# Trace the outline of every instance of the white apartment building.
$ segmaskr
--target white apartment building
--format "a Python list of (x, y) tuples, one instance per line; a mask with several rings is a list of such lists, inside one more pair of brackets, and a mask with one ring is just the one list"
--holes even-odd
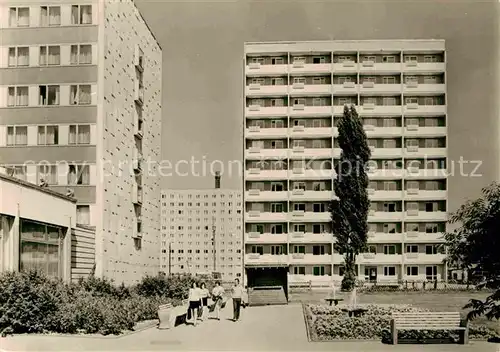
[[(77, 198), (77, 224), (95, 228), (95, 248), (91, 246), (72, 253), (72, 275), (73, 279), (88, 275), (95, 264), (96, 275), (109, 277), (119, 282), (132, 283), (146, 274), (155, 274), (159, 271), (160, 213), (160, 182), (154, 175), (142, 172), (144, 159), (159, 160), (161, 145), (161, 86), (162, 50), (132, 0), (118, 1), (86, 0), (73, 1), (7, 0), (0, 4), (0, 133), (0, 165), (6, 168), (9, 174), (32, 183), (48, 185), (49, 189)], [(88, 259), (88, 252), (95, 252), (95, 261)]]
[(162, 220), (161, 271), (167, 274), (189, 273), (194, 274), (210, 274), (214, 272), (220, 273), (224, 281), (231, 281), (237, 278), (241, 278), (243, 273), (243, 215), (242, 192), (234, 190), (213, 189), (205, 190), (168, 190), (162, 191)]
[(441, 40), (375, 40), (371, 41), (281, 42), (245, 44), (245, 98), (244, 157), (246, 168), (244, 177), (245, 191), (245, 266), (250, 286), (272, 284), (277, 268), (286, 268), (289, 282), (314, 281), (341, 281), (344, 269), (342, 256), (334, 251), (329, 209), (329, 203), (333, 196), (334, 165), (340, 156), (336, 127), (346, 104), (355, 106), (363, 122), (372, 152), (371, 166), (369, 170), (371, 209), (369, 215), (369, 252), (357, 257), (358, 279), (382, 284), (405, 280), (413, 281), (446, 280), (448, 271), (443, 263), (444, 255), (437, 249), (447, 222), (447, 127), (445, 42)]

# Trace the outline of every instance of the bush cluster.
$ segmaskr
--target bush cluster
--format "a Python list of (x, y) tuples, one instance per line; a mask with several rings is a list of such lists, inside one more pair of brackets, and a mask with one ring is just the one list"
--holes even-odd
[[(306, 312), (309, 323), (312, 329), (313, 336), (321, 340), (334, 340), (338, 339), (347, 340), (364, 339), (368, 340), (375, 339), (380, 339), (384, 341), (390, 341), (390, 322), (392, 312), (423, 312), (428, 310), (407, 306), (398, 305), (386, 306), (369, 305), (364, 307), (368, 310), (360, 317), (350, 317), (339, 307), (335, 307), (323, 305), (315, 305), (311, 304), (306, 306)], [(456, 332), (446, 331), (400, 331), (397, 338), (406, 339), (420, 340), (431, 339), (452, 339), (456, 340), (458, 336)], [(472, 339), (487, 339), (497, 336), (496, 332), (484, 326), (477, 326), (471, 325), (469, 331), (469, 337)]]
[(127, 330), (131, 330), (137, 322), (148, 320), (157, 319), (158, 306), (167, 303), (178, 304), (187, 297), (188, 289), (195, 278), (188, 276), (167, 276), (146, 277), (135, 286), (116, 285), (110, 280), (93, 277), (69, 284), (57, 279), (52, 279), (39, 272), (7, 272), (0, 275), (0, 333), (82, 333), (119, 334)]

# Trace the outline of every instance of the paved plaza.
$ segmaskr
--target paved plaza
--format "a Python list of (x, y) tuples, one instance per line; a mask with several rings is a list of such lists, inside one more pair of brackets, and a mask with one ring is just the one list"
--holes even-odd
[(15, 336), (0, 339), (0, 350), (11, 351), (196, 351), (351, 351), (385, 351), (417, 351), (432, 352), (451, 351), (498, 352), (499, 345), (473, 341), (467, 346), (448, 344), (442, 345), (385, 345), (378, 341), (362, 342), (308, 342), (301, 304), (292, 304), (285, 306), (252, 307), (244, 309), (242, 313), (242, 320), (236, 323), (229, 320), (231, 312), (231, 301), (227, 307), (223, 311), (221, 321), (211, 320), (202, 323), (196, 327), (183, 325), (170, 330), (159, 330), (155, 327), (120, 337), (109, 337), (103, 338), (64, 336), (36, 335)]

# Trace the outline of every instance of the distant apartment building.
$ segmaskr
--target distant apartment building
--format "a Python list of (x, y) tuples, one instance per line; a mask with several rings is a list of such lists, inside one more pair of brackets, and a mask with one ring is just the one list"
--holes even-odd
[(368, 252), (357, 256), (358, 279), (380, 284), (404, 281), (446, 280), (447, 276), (443, 253), (438, 249), (447, 222), (447, 127), (445, 42), (441, 40), (375, 40), (368, 41), (245, 43), (245, 106), (244, 110), (245, 212), (245, 265), (248, 282), (253, 286), (302, 281), (324, 282), (341, 281), (344, 271), (342, 255), (334, 250), (329, 205), (333, 195), (334, 166), (340, 156), (337, 126), (346, 105), (354, 105), (362, 119), (372, 153), (372, 164), (368, 170), (370, 199)]
[(221, 181), (217, 176), (216, 181), (216, 188), (203, 190), (164, 190), (161, 197), (162, 211), (161, 271), (167, 274), (177, 274), (181, 273), (202, 274), (220, 273), (223, 280), (231, 280), (242, 277), (243, 271), (243, 236), (242, 191), (217, 188)]
[(160, 181), (151, 173), (143, 172), (145, 159), (154, 161), (160, 158), (162, 50), (135, 5), (133, 1), (101, 1), (93, 0), (45, 2), (40, 0), (2, 2), (0, 6), (0, 132), (0, 163), (10, 175), (32, 183), (48, 185), (49, 189), (75, 197), (77, 201), (76, 223), (95, 228), (95, 262), (79, 252), (72, 253), (72, 278), (87, 276), (95, 265), (95, 274), (127, 283), (135, 281), (144, 275), (157, 273), (159, 269), (160, 215)]

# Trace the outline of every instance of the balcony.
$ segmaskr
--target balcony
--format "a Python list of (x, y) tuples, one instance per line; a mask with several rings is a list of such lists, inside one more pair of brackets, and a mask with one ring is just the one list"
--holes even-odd
[(369, 212), (368, 219), (369, 222), (397, 222), (402, 221), (403, 217), (403, 213), (401, 212), (394, 212), (374, 211), (370, 210)]
[(403, 153), (402, 152), (402, 148), (374, 148), (372, 151), (372, 155), (371, 155), (373, 159), (381, 158), (385, 159), (386, 158), (397, 157), (401, 157)]
[(402, 90), (401, 84), (374, 84), (371, 82), (364, 82), (360, 87), (360, 93), (363, 94), (400, 94)]
[(303, 222), (330, 222), (331, 220), (331, 216), (330, 212), (310, 212), (298, 211), (294, 211), (290, 213), (289, 214), (288, 221)]
[(377, 105), (369, 103), (365, 103), (359, 108), (358, 113), (362, 116), (381, 116), (379, 115), (388, 116), (400, 116), (402, 112), (402, 107), (399, 105)]
[(447, 134), (447, 128), (445, 127), (422, 127), (414, 125), (410, 125), (405, 127), (405, 136), (410, 137), (437, 137), (446, 136)]
[(400, 254), (391, 255), (379, 253), (363, 253), (358, 256), (356, 262), (358, 264), (402, 264), (402, 255)]
[(412, 94), (418, 95), (423, 94), (443, 94), (446, 92), (446, 88), (445, 84), (432, 83), (428, 84), (424, 83), (422, 84), (415, 82), (409, 82), (404, 85), (403, 91), (405, 94), (414, 95)]
[(445, 158), (447, 155), (447, 147), (437, 148), (414, 147), (406, 147), (405, 150), (405, 157), (408, 158)]
[(264, 265), (284, 265), (282, 266), (288, 265), (288, 257), (286, 254), (282, 255), (260, 254), (249, 253), (245, 255), (245, 265), (251, 266), (253, 265), (257, 266)]
[[(305, 233), (299, 232), (297, 233), (290, 233), (289, 238), (289, 242), (294, 243), (331, 243), (333, 239), (333, 235), (330, 233), (321, 233), (319, 234), (307, 232)], [(331, 256), (330, 259), (331, 261)]]
[(404, 254), (405, 264), (442, 264), (444, 259), (445, 259), (446, 255), (442, 254), (435, 254), (415, 253), (406, 253)]
[(354, 95), (358, 93), (359, 91), (359, 85), (353, 82), (345, 82), (341, 84), (334, 84), (333, 87), (333, 91), (335, 95)]
[(422, 62), (410, 61), (403, 64), (403, 71), (406, 73), (440, 73), (445, 72), (446, 66), (444, 62), (424, 63)]
[(245, 215), (245, 222), (277, 222), (281, 223), (287, 221), (287, 214), (289, 213), (283, 212), (269, 212), (251, 211), (247, 211)]
[(291, 253), (289, 257), (290, 261), (290, 264), (301, 265), (325, 264), (331, 264), (332, 262), (332, 258), (331, 254), (317, 255), (312, 254), (308, 253), (307, 254), (299, 253)]
[(142, 188), (140, 187), (136, 184), (135, 183), (132, 187), (132, 193), (131, 191), (132, 199), (132, 203), (138, 205), (142, 204), (143, 200)]
[(380, 138), (389, 137), (387, 138), (394, 137), (401, 137), (403, 133), (403, 129), (400, 127), (378, 127), (367, 125), (365, 125), (364, 128), (368, 138)]
[(139, 172), (142, 170), (142, 166), (143, 158), (142, 154), (136, 149), (134, 149), (133, 161), (132, 162), (134, 171)]
[(293, 126), (293, 127), (289, 129), (290, 136), (294, 138), (307, 137), (314, 137), (318, 138), (325, 137), (331, 137), (332, 135), (332, 131), (333, 131), (331, 127), (316, 127), (306, 128), (303, 126)]
[(281, 148), (283, 149), (259, 148), (251, 147), (245, 150), (245, 158), (249, 160), (258, 160), (265, 159), (280, 160), (288, 158), (288, 149)]
[(406, 172), (402, 169), (384, 169), (370, 168), (367, 172), (369, 179), (374, 180), (384, 180), (401, 179), (405, 173)]
[(405, 178), (412, 179), (438, 179), (447, 178), (448, 173), (446, 169), (421, 169), (409, 167), (405, 171)]
[(380, 190), (376, 190), (368, 188), (368, 193), (370, 200), (374, 201), (395, 200), (401, 200), (403, 196), (403, 192), (400, 190), (392, 191)]
[(356, 73), (358, 70), (358, 65), (355, 61), (347, 60), (342, 62), (336, 63), (333, 64), (333, 70), (334, 72), (343, 73)]
[(360, 73), (378, 73), (376, 74), (384, 73), (388, 74), (393, 73), (399, 74), (401, 71), (401, 67), (402, 69), (401, 63), (379, 63), (371, 61), (363, 61), (365, 62), (361, 62), (360, 67), (359, 69)]
[(448, 219), (447, 212), (443, 211), (428, 212), (424, 211), (412, 210), (410, 209), (405, 212), (405, 221), (411, 222), (416, 221), (422, 222), (425, 221), (431, 222), (436, 221), (447, 221)]
[(411, 189), (407, 189), (405, 192), (405, 199), (408, 200), (415, 200), (415, 201), (419, 200), (423, 201), (428, 200), (446, 200), (447, 198), (447, 191), (445, 190), (427, 190)]
[(401, 233), (396, 233), (374, 232), (368, 232), (368, 243), (372, 244), (378, 243), (385, 244), (389, 244), (402, 243), (402, 241), (403, 237)]
[(334, 151), (332, 148), (306, 148), (294, 147), (290, 155), (290, 159), (327, 159), (332, 159)]
[(332, 108), (330, 105), (322, 106), (307, 106), (298, 104), (300, 105), (294, 105), (290, 107), (290, 116), (316, 117), (329, 116), (332, 114)]
[(297, 189), (289, 191), (289, 199), (293, 201), (328, 201), (332, 200), (333, 195), (333, 191), (313, 191), (309, 190), (307, 191), (300, 189)]
[(288, 178), (289, 170), (261, 170), (257, 168), (251, 168), (246, 171), (245, 175), (245, 179), (250, 181), (269, 180), (269, 181), (276, 180), (285, 180)]
[(421, 105), (412, 103), (404, 105), (404, 114), (407, 116), (440, 116), (446, 114), (447, 108), (446, 110), (446, 105)]
[(249, 117), (260, 117), (287, 116), (288, 112), (288, 107), (284, 106), (278, 106), (262, 107), (258, 105), (251, 105), (246, 108), (246, 116)]
[(332, 86), (329, 84), (294, 84), (290, 86), (289, 93), (295, 96), (308, 95), (306, 96), (325, 95), (330, 95), (332, 91)]
[(251, 84), (247, 85), (245, 90), (246, 96), (250, 97), (273, 96), (286, 96), (288, 93), (288, 85), (271, 85)]
[(330, 63), (318, 64), (309, 64), (301, 62), (295, 62), (289, 65), (289, 72), (292, 74), (299, 74), (305, 73), (303, 74), (324, 73), (330, 73), (332, 68), (332, 64)]
[(282, 138), (286, 138), (288, 129), (286, 128), (261, 128), (258, 126), (251, 126), (245, 129), (245, 138), (250, 139), (267, 139)]
[(284, 191), (280, 192), (272, 191), (261, 191), (257, 189), (252, 189), (245, 192), (245, 199), (248, 201), (264, 201), (262, 202), (269, 201), (285, 201), (289, 198), (287, 198), (288, 192)]
[(138, 105), (142, 106), (144, 102), (144, 88), (138, 84), (136, 87), (135, 92), (134, 100)]
[(282, 244), (287, 243), (287, 241), (288, 235), (286, 234), (258, 233), (260, 232), (247, 232), (245, 235), (245, 243), (250, 244), (248, 243), (262, 244), (266, 243), (273, 244)]
[(331, 179), (335, 174), (334, 170), (330, 169), (323, 169), (319, 170), (315, 169), (294, 168), (294, 169), (288, 171), (288, 178), (292, 180), (318, 180)]
[(404, 237), (405, 243), (440, 243), (444, 242), (443, 235), (445, 234), (441, 233), (429, 233), (413, 231), (407, 231)]
[(263, 75), (261, 76), (274, 75), (283, 75), (287, 73), (288, 65), (284, 64), (282, 65), (262, 65), (258, 63), (248, 63), (245, 70), (246, 75), (253, 76), (258, 76)]

